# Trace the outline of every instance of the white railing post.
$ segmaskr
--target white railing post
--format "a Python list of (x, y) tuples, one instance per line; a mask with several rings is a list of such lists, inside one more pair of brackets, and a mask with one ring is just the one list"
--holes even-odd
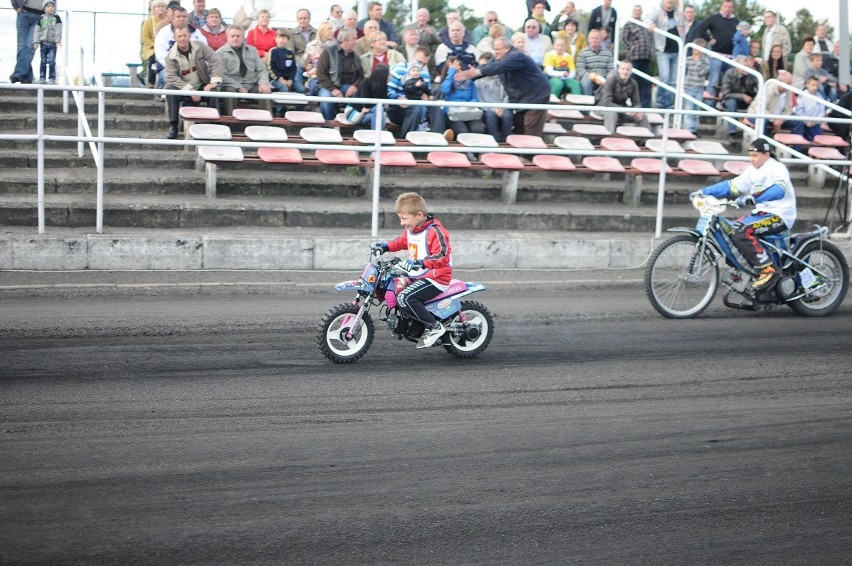
[[(104, 194), (104, 161), (105, 145), (102, 141), (98, 143), (98, 152), (96, 157), (97, 179), (96, 214), (96, 230), (99, 235), (103, 232), (103, 216)], [(99, 91), (98, 96), (98, 137), (103, 139), (105, 132), (105, 91)]]
[(374, 119), (374, 129), (376, 135), (373, 164), (372, 211), (371, 232), (371, 237), (375, 239), (378, 235), (379, 215), (380, 181), (381, 171), (381, 165), (380, 161), (381, 155), (381, 133), (384, 128), (383, 120), (384, 108), (380, 100), (376, 105)]
[(38, 232), (41, 236), (45, 233), (45, 203), (44, 168), (44, 88), (38, 88), (37, 93), (37, 188), (37, 203), (38, 225)]
[(659, 239), (662, 233), (666, 174), (668, 147), (667, 148), (668, 138), (669, 122), (671, 115), (667, 113), (663, 116), (662, 139), (662, 144), (663, 148), (661, 160), (661, 168), (659, 177), (657, 203), (657, 211), (655, 229), (655, 238)]

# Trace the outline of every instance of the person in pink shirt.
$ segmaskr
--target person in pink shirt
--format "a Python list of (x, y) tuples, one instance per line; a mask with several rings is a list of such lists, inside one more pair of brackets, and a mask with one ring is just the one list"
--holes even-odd
[(257, 14), (257, 23), (256, 27), (249, 30), (245, 41), (256, 48), (261, 59), (265, 58), (268, 51), (276, 46), (276, 33), (275, 29), (269, 27), (270, 19), (270, 13), (266, 10), (260, 10)]

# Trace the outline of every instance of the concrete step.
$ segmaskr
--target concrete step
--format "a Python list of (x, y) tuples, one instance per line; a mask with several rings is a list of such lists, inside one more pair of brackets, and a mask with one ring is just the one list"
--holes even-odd
[[(161, 130), (164, 132), (169, 127), (164, 113), (158, 116), (149, 115), (141, 116), (108, 114), (104, 122), (106, 133), (109, 137), (115, 130), (136, 132), (141, 131)], [(5, 133), (18, 132), (35, 133), (37, 126), (37, 116), (33, 113), (25, 115), (4, 113), (0, 115), (0, 130)], [(57, 113), (47, 115), (44, 124), (46, 134), (57, 134), (63, 130), (76, 130), (77, 124), (77, 113)], [(97, 131), (97, 113), (94, 109), (87, 112), (88, 121), (93, 133)]]
[[(129, 99), (109, 97), (105, 99), (107, 114), (163, 116), (164, 103), (159, 96), (151, 95), (146, 99)], [(35, 114), (37, 100), (35, 95), (11, 94), (0, 98), (0, 114), (11, 113), (20, 113)], [(62, 115), (63, 101), (61, 96), (46, 96), (44, 105), (46, 114), (53, 115)], [(95, 94), (87, 94), (84, 98), (84, 109), (88, 112), (96, 115), (98, 100)], [(76, 115), (77, 109), (74, 98), (70, 95), (69, 102), (69, 112)]]
[[(167, 122), (163, 121), (159, 127), (149, 130), (137, 130), (107, 129), (106, 135), (110, 137), (125, 138), (132, 140), (165, 139), (168, 128)], [(184, 152), (183, 147), (167, 146), (119, 142), (110, 144), (107, 149), (108, 153), (115, 150), (133, 150), (138, 153), (154, 152), (158, 154), (165, 152)], [(18, 141), (0, 140), (0, 150), (27, 149), (32, 152), (36, 150), (36, 141)], [(76, 155), (77, 142), (69, 142), (45, 140), (45, 149), (55, 149), (71, 151)], [(72, 128), (63, 128), (49, 129), (46, 133), (50, 135), (67, 136), (77, 136), (76, 120)], [(15, 133), (29, 135), (35, 135), (37, 130), (33, 127), (28, 130), (20, 130)], [(92, 129), (93, 135), (97, 133), (96, 127)], [(2, 133), (7, 134), (12, 132), (4, 131)], [(85, 155), (89, 155), (88, 148)]]

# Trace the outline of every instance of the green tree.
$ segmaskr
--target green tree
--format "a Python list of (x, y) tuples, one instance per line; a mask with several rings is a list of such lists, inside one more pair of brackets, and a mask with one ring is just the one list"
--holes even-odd
[(411, 5), (410, 1), (402, 0), (388, 0), (383, 9), (383, 18), (391, 22), (395, 29), (399, 30), (407, 24), (411, 19)]
[(790, 23), (786, 24), (790, 32), (794, 52), (798, 52), (801, 48), (804, 37), (815, 35), (816, 29), (819, 24), (826, 24), (827, 32), (828, 37), (833, 37), (834, 33), (834, 29), (829, 23), (827, 19), (818, 21), (814, 19), (811, 13), (806, 8), (802, 8), (797, 11), (794, 19)]
[[(745, 2), (738, 0), (735, 3), (735, 15), (738, 20), (750, 22), (754, 25), (762, 21), (762, 16), (765, 10), (764, 6), (756, 0), (746, 0)], [(719, 11), (723, 0), (708, 0), (702, 3), (696, 1), (696, 19), (703, 19)]]

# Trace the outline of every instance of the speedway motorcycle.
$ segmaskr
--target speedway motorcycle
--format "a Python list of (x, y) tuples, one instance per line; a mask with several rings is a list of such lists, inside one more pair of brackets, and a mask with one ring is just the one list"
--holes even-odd
[[(326, 312), (317, 330), (317, 343), (320, 351), (334, 363), (349, 363), (360, 359), (371, 346), (374, 336), (374, 323), (370, 314), (371, 307), (378, 307), (379, 318), (397, 339), (418, 342), (424, 330), (423, 323), (406, 315), (397, 305), (396, 297), (408, 280), (409, 272), (402, 269), (401, 260), (393, 255), (384, 260), (382, 250), (371, 250), (371, 257), (358, 280), (340, 282), (334, 287), (339, 292), (355, 292), (354, 301), (337, 305)], [(449, 353), (460, 358), (475, 357), (484, 351), (492, 339), (494, 328), (492, 317), (487, 308), (479, 302), (459, 299), (486, 289), (482, 284), (465, 282), (453, 278), (446, 291), (424, 305), (446, 329), (446, 333), (440, 338), (440, 342)]]
[(701, 214), (694, 228), (673, 228), (669, 231), (680, 233), (660, 244), (651, 255), (645, 273), (645, 288), (648, 299), (658, 312), (668, 318), (695, 318), (710, 305), (719, 287), (721, 270), (727, 266), (720, 283), (727, 289), (723, 302), (727, 307), (750, 310), (760, 310), (786, 304), (798, 315), (813, 317), (827, 316), (835, 311), (844, 300), (848, 287), (849, 268), (845, 257), (837, 246), (827, 240), (828, 228), (819, 226), (808, 232), (789, 235), (789, 232), (761, 237), (760, 242), (769, 253), (778, 272), (773, 281), (760, 290), (752, 290), (752, 283), (757, 274), (733, 243), (731, 223), (722, 215), (727, 207), (738, 207), (735, 201), (703, 195), (694, 198), (691, 204)]

